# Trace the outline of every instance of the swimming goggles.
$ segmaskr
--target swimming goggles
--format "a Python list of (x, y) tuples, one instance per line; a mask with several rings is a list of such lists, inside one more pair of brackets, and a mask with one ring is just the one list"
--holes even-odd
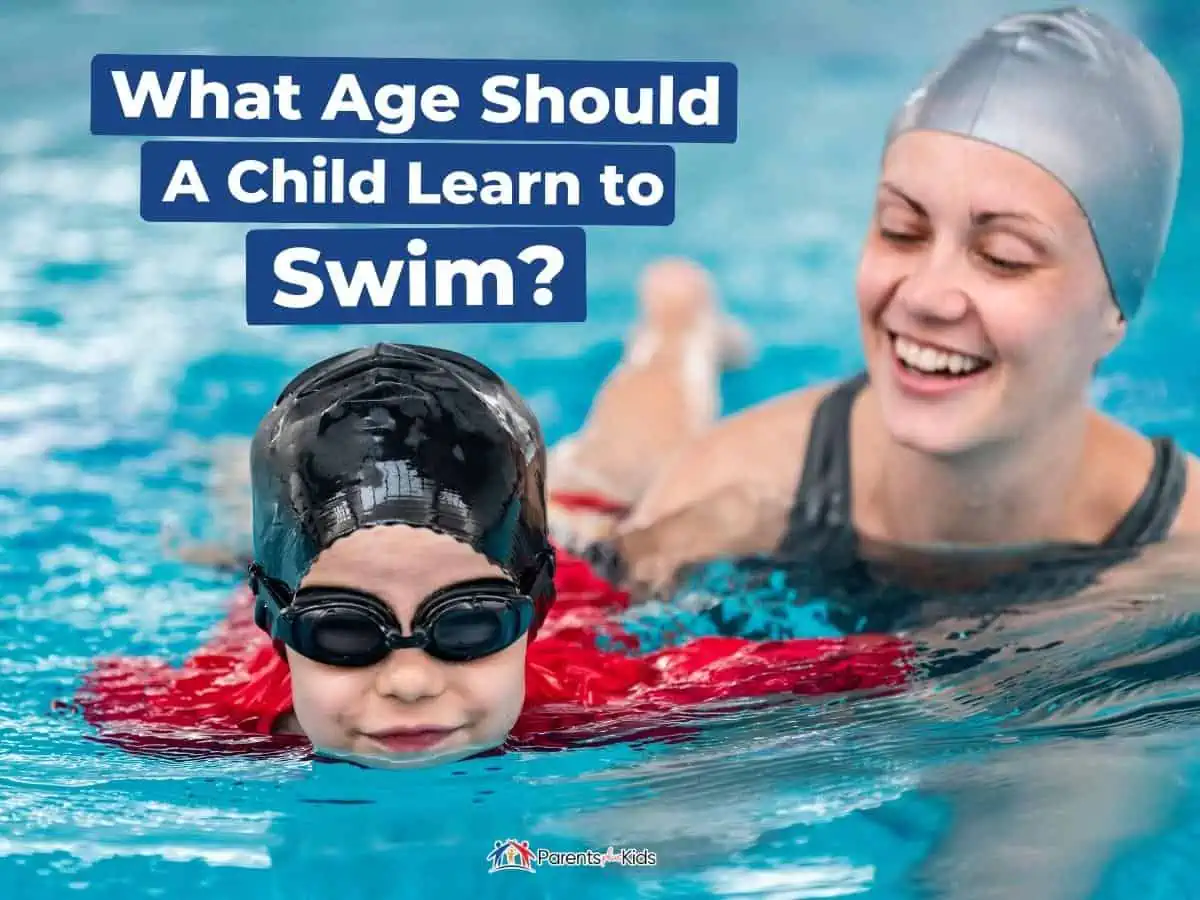
[(507, 649), (529, 630), (534, 616), (534, 601), (504, 578), (483, 578), (453, 584), (434, 592), (423, 600), (413, 616), (412, 633), (407, 636), (388, 605), (376, 596), (349, 588), (305, 587), (293, 594), (287, 584), (266, 574), (256, 562), (249, 567), (249, 584), (256, 598), (254, 619), (258, 627), (305, 657), (331, 666), (362, 667), (378, 663), (396, 649), (419, 649), (444, 662), (463, 663), (481, 659)]

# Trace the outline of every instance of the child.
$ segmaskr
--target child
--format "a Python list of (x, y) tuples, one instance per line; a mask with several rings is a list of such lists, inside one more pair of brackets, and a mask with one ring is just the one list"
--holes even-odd
[(255, 433), (250, 456), (254, 549), (249, 594), (239, 597), (217, 636), (178, 671), (155, 661), (103, 660), (87, 678), (80, 696), (86, 716), (106, 739), (142, 749), (191, 746), (210, 751), (212, 735), (268, 735), (309, 743), (320, 752), (373, 764), (422, 764), (463, 758), (508, 746), (554, 747), (591, 735), (670, 737), (669, 712), (714, 699), (875, 688), (903, 682), (905, 653), (898, 642), (876, 637), (756, 643), (735, 637), (709, 637), (644, 654), (614, 620), (631, 595), (551, 539), (551, 518), (577, 542), (599, 542), (648, 481), (637, 460), (650, 470), (666, 461), (717, 416), (717, 380), (735, 333), (720, 314), (706, 277), (692, 265), (671, 260), (652, 269), (642, 283), (643, 323), (623, 365), (602, 390), (586, 428), (553, 456), (550, 471), (539, 425), (521, 398), (491, 370), (462, 355), (428, 347), (382, 344), (341, 354), (307, 369), (286, 387)]

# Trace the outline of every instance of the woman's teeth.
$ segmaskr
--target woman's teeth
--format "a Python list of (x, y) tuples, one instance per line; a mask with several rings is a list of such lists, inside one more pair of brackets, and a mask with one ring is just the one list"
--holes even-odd
[(896, 336), (893, 341), (897, 357), (908, 367), (926, 374), (959, 375), (970, 374), (988, 365), (987, 361), (980, 358), (952, 352), (947, 352), (924, 346), (902, 336)]

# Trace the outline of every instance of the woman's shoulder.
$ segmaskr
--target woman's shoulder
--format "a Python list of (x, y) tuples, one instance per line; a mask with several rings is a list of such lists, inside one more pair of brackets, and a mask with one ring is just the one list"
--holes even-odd
[(787, 392), (760, 402), (727, 416), (715, 424), (709, 435), (709, 440), (721, 438), (732, 439), (744, 433), (770, 429), (773, 433), (806, 439), (813, 415), (822, 400), (843, 382), (826, 381), (817, 384)]
[(1168, 536), (1200, 535), (1200, 459), (1185, 449), (1175, 437), (1149, 435), (1110, 416), (1097, 413), (1094, 419), (1100, 429), (1103, 462), (1099, 467), (1102, 481), (1113, 495), (1112, 500), (1118, 511), (1127, 511), (1138, 506), (1152, 506), (1145, 512), (1160, 517), (1171, 515), (1173, 520), (1169, 528)]
[(1171, 534), (1181, 536), (1200, 536), (1200, 460), (1193, 454), (1184, 452), (1185, 470), (1185, 482), (1183, 496)]
[(813, 416), (821, 400), (835, 385), (823, 384), (783, 394), (725, 417), (678, 455), (648, 489), (625, 524), (630, 529), (671, 516), (702, 502), (717, 498), (735, 505), (755, 504), (763, 497), (789, 500), (803, 467)]
[(658, 489), (672, 486), (711, 489), (749, 482), (765, 482), (773, 487), (795, 482), (802, 468), (814, 414), (821, 401), (837, 384), (830, 382), (789, 392), (731, 414), (714, 424), (709, 431), (681, 453), (664, 474)]

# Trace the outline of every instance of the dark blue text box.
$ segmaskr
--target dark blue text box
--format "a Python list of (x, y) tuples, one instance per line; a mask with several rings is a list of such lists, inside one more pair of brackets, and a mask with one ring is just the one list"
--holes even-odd
[[(668, 146), (429, 144), (167, 141), (143, 144), (141, 172), (141, 214), (148, 221), (378, 224), (499, 225), (620, 225), (663, 226), (673, 224), (675, 213), (675, 151)], [(509, 186), (512, 205), (486, 205), (484, 200), (500, 198), (485, 176), (490, 172), (503, 173), (498, 187)], [(197, 196), (195, 179), (185, 179), (181, 161), (192, 161), (204, 192)], [(607, 191), (600, 178), (607, 169), (623, 179)], [(541, 173), (540, 181), (530, 177), (523, 193), (521, 172)], [(461, 173), (449, 189), (442, 187), (451, 173)], [(276, 178), (276, 170), (295, 174)], [(255, 162), (253, 171), (239, 167)], [(355, 172), (377, 176), (366, 180)], [(620, 206), (606, 201), (619, 198)]]
[[(688, 143), (734, 143), (737, 138), (737, 68), (728, 62), (484, 60), (101, 54), (93, 57), (91, 77), (91, 128), (93, 134), (198, 137)], [(360, 102), (364, 116), (349, 106), (329, 119), (331, 101)]]
[(246, 281), (247, 323), (251, 325), (340, 324), (523, 323), (586, 322), (586, 247), (584, 230), (576, 228), (428, 229), (289, 229), (251, 230), (246, 236)]

